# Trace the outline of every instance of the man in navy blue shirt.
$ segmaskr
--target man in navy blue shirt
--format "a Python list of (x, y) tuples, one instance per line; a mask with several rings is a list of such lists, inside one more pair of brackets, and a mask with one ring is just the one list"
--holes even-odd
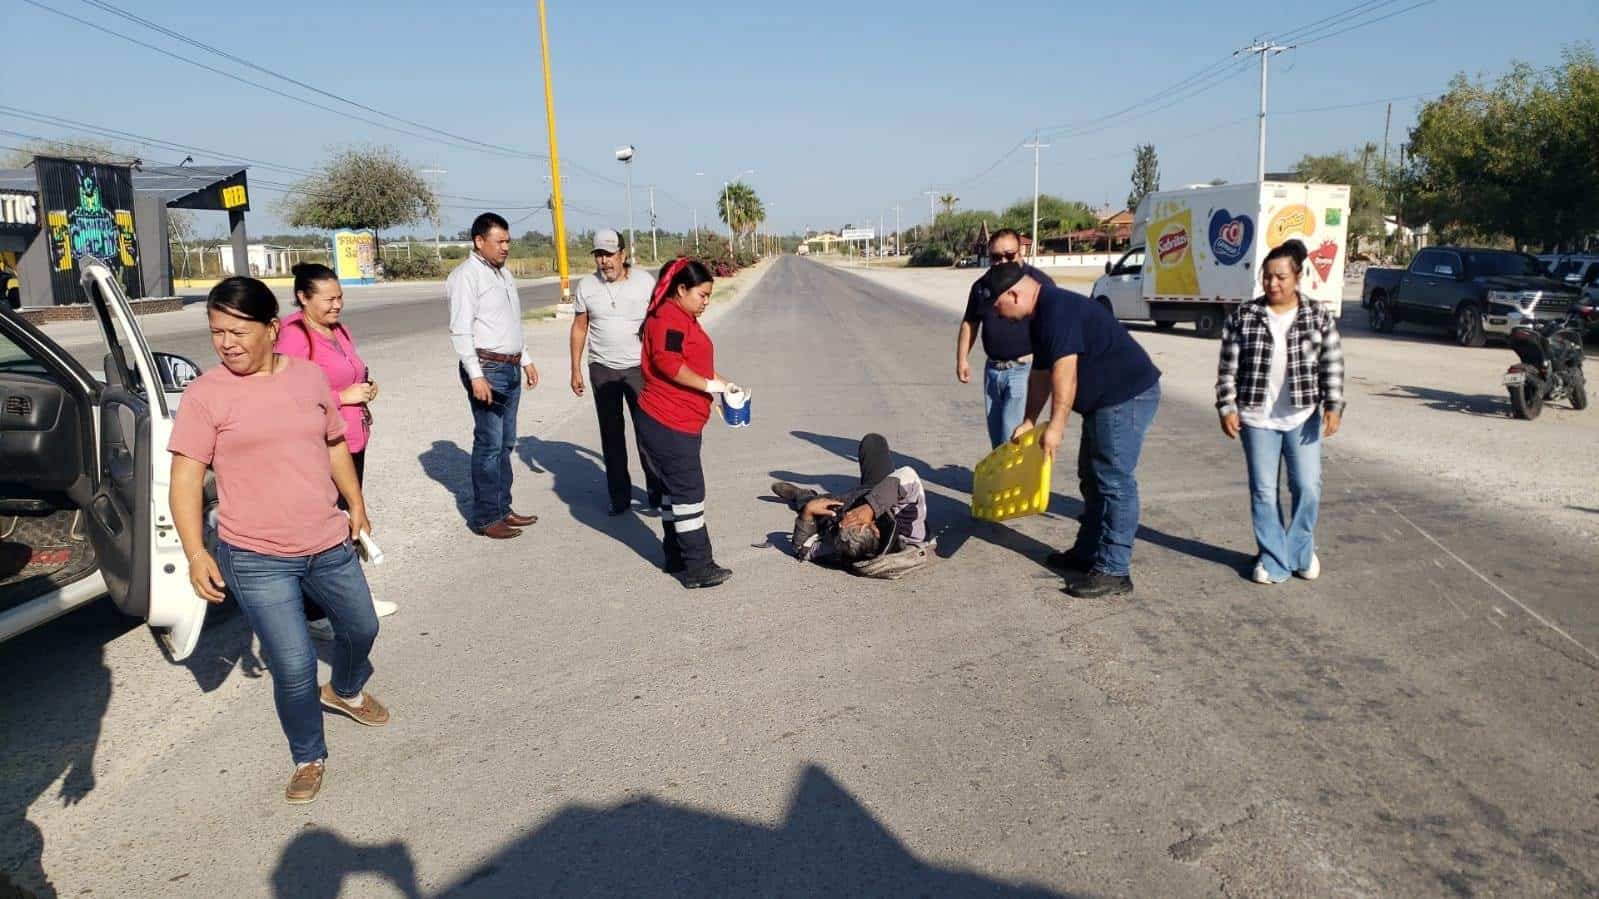
[(1130, 562), (1140, 514), (1135, 472), (1144, 438), (1158, 408), (1160, 371), (1110, 312), (1080, 294), (1044, 284), (1027, 273), (1018, 262), (994, 266), (983, 279), (1000, 316), (1013, 320), (1028, 320), (1033, 360), (1024, 418), (1010, 437), (1015, 440), (1034, 428), (1047, 400), (1052, 408), (1040, 444), (1053, 459), (1064, 438), (1068, 414), (1075, 410), (1083, 419), (1078, 465), (1084, 512), (1073, 548), (1050, 556), (1050, 566), (1088, 572), (1087, 577), (1066, 589), (1069, 594), (1083, 599), (1131, 593)]
[[(972, 285), (957, 342), (957, 379), (968, 384), (970, 377), (969, 357), (975, 334), (980, 335), (986, 360), (983, 384), (987, 427), (992, 447), (996, 447), (1008, 440), (1016, 426), (1023, 419), (1032, 352), (1027, 322), (1008, 320), (998, 315), (981, 278)], [(1011, 228), (994, 232), (989, 243), (990, 262), (994, 265), (1021, 260), (1020, 235)], [(1050, 287), (1054, 283), (1045, 273), (1023, 263), (1024, 272)]]

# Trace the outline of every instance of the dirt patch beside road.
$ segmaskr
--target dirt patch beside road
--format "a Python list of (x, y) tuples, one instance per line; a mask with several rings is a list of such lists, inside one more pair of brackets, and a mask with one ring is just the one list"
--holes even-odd
[[(1357, 300), (1345, 302), (1341, 328), (1345, 346), (1347, 414), (1343, 430), (1328, 445), (1328, 464), (1345, 466), (1356, 479), (1364, 460), (1379, 460), (1403, 466), (1414, 473), (1418, 486), (1452, 491), (1461, 501), (1514, 512), (1531, 523), (1558, 527), (1599, 543), (1599, 482), (1593, 451), (1599, 444), (1599, 412), (1573, 410), (1564, 404), (1547, 406), (1539, 420), (1514, 420), (1499, 378), (1516, 357), (1504, 346), (1493, 344), (1481, 349), (1464, 349), (1431, 332), (1402, 330), (1386, 335), (1370, 332)], [(1142, 323), (1129, 326), (1164, 372), (1163, 390), (1168, 397), (1209, 405), (1213, 400), (1218, 342), (1197, 338), (1187, 326), (1162, 334)], [(956, 321), (979, 270), (916, 269), (852, 271), (951, 311), (951, 378)], [(1061, 286), (1084, 291), (1090, 283), (1066, 279)]]

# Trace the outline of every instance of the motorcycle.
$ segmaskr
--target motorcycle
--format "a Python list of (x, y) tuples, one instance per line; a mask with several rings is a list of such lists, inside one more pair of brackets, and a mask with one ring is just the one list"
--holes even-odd
[(1584, 358), (1583, 339), (1588, 322), (1595, 317), (1596, 308), (1586, 303), (1573, 304), (1564, 319), (1514, 325), (1510, 335), (1510, 347), (1522, 361), (1509, 367), (1502, 382), (1508, 393), (1514, 417), (1526, 420), (1537, 419), (1546, 401), (1568, 399), (1573, 409), (1580, 410), (1588, 406), (1583, 365)]

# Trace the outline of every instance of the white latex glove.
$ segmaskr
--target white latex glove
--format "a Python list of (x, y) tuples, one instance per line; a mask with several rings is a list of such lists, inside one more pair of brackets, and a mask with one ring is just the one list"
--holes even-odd
[(728, 388), (727, 384), (720, 380), (712, 378), (708, 380), (705, 389), (707, 393), (718, 394), (726, 392)]
[(732, 382), (726, 382), (725, 389), (726, 394), (739, 394), (744, 392), (742, 387)]

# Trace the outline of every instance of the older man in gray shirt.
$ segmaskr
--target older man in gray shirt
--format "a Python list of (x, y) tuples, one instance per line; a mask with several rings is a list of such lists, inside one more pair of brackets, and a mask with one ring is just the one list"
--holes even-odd
[[(623, 415), (624, 402), (637, 427), (639, 396), (643, 389), (640, 330), (647, 312), (655, 282), (647, 272), (634, 271), (627, 259), (625, 240), (616, 230), (597, 231), (592, 249), (598, 272), (583, 277), (576, 286), (574, 318), (570, 334), (571, 386), (576, 396), (585, 393), (583, 365), (587, 347), (587, 372), (597, 410), (611, 515), (621, 515), (631, 508), (632, 487)], [(643, 465), (641, 449), (641, 467), (645, 473), (649, 508), (659, 508), (663, 491), (647, 465)]]
[(474, 423), (471, 475), (473, 498), (468, 524), (475, 533), (494, 539), (516, 538), (537, 520), (536, 516), (519, 514), (511, 509), (512, 459), (516, 441), (516, 421), (523, 377), (528, 388), (537, 387), (538, 373), (525, 346), (519, 298), (513, 276), (503, 268), (510, 252), (509, 224), (496, 213), (483, 213), (474, 220), (471, 230), (475, 252), (452, 271), (446, 282), (452, 342), (459, 360), (460, 378), (470, 397)]

